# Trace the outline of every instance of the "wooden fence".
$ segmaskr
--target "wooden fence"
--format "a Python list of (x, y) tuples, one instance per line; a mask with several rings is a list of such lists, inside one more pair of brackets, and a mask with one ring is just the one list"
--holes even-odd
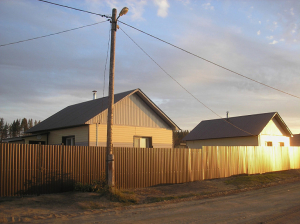
[[(144, 149), (134, 148), (114, 148), (113, 153), (115, 157), (115, 167), (116, 187), (122, 189), (146, 187), (161, 184), (170, 184), (225, 177), (241, 174), (253, 174), (300, 168), (300, 147), (259, 147), (233, 146), (229, 147), (215, 146), (207, 147), (200, 149), (165, 148), (161, 149), (155, 148)], [(14, 144), (1, 143), (0, 146), (0, 197), (30, 194), (36, 194), (60, 192), (73, 190), (75, 182), (90, 183), (94, 180), (98, 180), (102, 178), (105, 172), (105, 147), (64, 146), (42, 145)]]

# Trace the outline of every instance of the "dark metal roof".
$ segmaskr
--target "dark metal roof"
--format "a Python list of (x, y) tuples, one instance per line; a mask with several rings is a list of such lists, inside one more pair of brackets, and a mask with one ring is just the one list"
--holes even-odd
[[(27, 133), (31, 133), (48, 130), (58, 129), (83, 125), (89, 120), (94, 117), (108, 108), (108, 97), (103, 97), (105, 98), (100, 98), (96, 99), (69, 106), (56, 113), (40, 123), (28, 130)], [(115, 103), (119, 101), (131, 93), (135, 91), (135, 90), (128, 91), (114, 95), (114, 101)]]
[[(102, 112), (108, 108), (108, 97), (103, 97), (105, 98), (100, 98), (69, 106), (65, 108), (33, 127), (26, 132), (29, 133), (33, 133), (37, 132), (64, 128), (85, 125), (87, 121), (88, 121)], [(153, 109), (155, 109), (155, 112), (174, 129), (178, 128), (176, 124), (172, 121), (156, 106), (152, 106), (153, 102), (139, 89), (135, 89), (114, 95), (114, 104), (126, 97), (136, 93), (141, 97), (145, 99), (142, 99)]]
[(296, 135), (292, 135), (294, 136), (290, 138), (290, 146), (300, 146), (300, 134), (294, 134)]
[[(186, 141), (200, 140), (211, 139), (224, 138), (237, 137), (256, 136), (260, 134), (264, 128), (273, 117), (277, 120), (282, 128), (286, 131), (287, 135), (291, 135), (290, 131), (277, 112), (270, 112), (272, 113), (267, 113), (250, 115), (220, 119), (208, 120), (201, 121), (188, 135), (182, 139)], [(224, 121), (227, 120), (228, 122)], [(231, 124), (227, 123), (230, 122)]]

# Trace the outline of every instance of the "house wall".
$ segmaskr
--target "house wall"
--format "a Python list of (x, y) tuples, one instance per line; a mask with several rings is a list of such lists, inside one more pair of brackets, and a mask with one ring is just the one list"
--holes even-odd
[[(132, 96), (126, 97), (114, 105), (114, 112), (113, 121), (114, 125), (123, 125), (143, 127), (159, 128), (170, 129), (170, 127), (150, 108), (137, 94), (133, 94)], [(105, 111), (91, 119), (85, 124), (96, 124), (94, 123), (103, 124), (107, 124), (107, 109)]]
[(48, 138), (49, 143), (47, 144), (52, 145), (57, 145), (62, 143), (62, 137), (65, 136), (70, 136), (75, 135), (75, 145), (84, 146), (88, 146), (89, 136), (89, 129), (88, 125), (86, 125), (84, 126), (70, 128), (67, 128), (58, 130), (50, 131)]
[(290, 137), (286, 136), (285, 132), (279, 124), (277, 120), (274, 117), (273, 119), (269, 121), (269, 122), (260, 134), (259, 137), (259, 146), (266, 146), (266, 142), (272, 142), (273, 146), (279, 146), (280, 144), (280, 142), (284, 142), (284, 146), (290, 146)]
[(248, 137), (242, 137), (230, 138), (212, 139), (200, 140), (192, 141), (188, 141), (186, 142), (188, 147), (191, 148), (200, 148), (203, 146), (258, 146), (258, 140), (257, 136), (250, 136)]
[[(154, 148), (172, 148), (173, 140), (173, 134), (172, 130), (168, 129), (159, 128), (139, 127), (135, 126), (113, 125), (113, 131), (112, 129), (113, 137), (112, 135), (114, 147), (133, 147), (133, 136), (148, 137), (152, 137), (152, 144)], [(89, 126), (89, 136), (90, 146), (106, 146), (107, 128), (106, 124), (94, 124)], [(95, 143), (97, 138), (97, 144)]]
[(25, 135), (24, 140), (25, 144), (29, 144), (29, 141), (45, 141), (46, 145), (47, 143), (47, 135), (45, 134), (43, 135), (39, 135), (27, 137)]

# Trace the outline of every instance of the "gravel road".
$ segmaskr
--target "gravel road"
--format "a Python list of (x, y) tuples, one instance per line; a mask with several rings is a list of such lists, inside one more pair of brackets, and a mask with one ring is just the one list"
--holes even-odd
[(198, 200), (191, 200), (179, 202), (165, 202), (142, 205), (136, 205), (127, 207), (122, 209), (118, 208), (102, 213), (95, 214), (91, 213), (75, 217), (69, 217), (66, 219), (52, 219), (44, 220), (43, 223), (70, 223), (74, 224), (79, 223), (300, 223), (300, 182), (296, 182), (287, 184), (270, 187), (252, 191), (244, 192), (238, 194)]

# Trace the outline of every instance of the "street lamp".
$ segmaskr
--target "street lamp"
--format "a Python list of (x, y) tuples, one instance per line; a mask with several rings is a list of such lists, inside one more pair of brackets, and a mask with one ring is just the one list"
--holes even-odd
[(107, 154), (106, 163), (106, 180), (109, 187), (114, 187), (115, 183), (114, 159), (114, 155), (112, 153), (112, 147), (113, 149), (112, 140), (112, 126), (113, 122), (114, 102), (114, 82), (115, 60), (115, 46), (116, 36), (117, 24), (117, 20), (120, 16), (124, 15), (128, 12), (128, 8), (124, 7), (121, 11), (117, 19), (116, 17), (117, 11), (115, 8), (112, 10), (111, 31), (111, 39), (110, 60), (109, 85), (109, 94), (108, 99), (109, 97), (108, 108), (107, 133), (107, 147), (106, 156)]
[(118, 20), (119, 17), (124, 15), (128, 13), (127, 12), (130, 10), (126, 7), (124, 7), (119, 14), (118, 18), (116, 19)]

